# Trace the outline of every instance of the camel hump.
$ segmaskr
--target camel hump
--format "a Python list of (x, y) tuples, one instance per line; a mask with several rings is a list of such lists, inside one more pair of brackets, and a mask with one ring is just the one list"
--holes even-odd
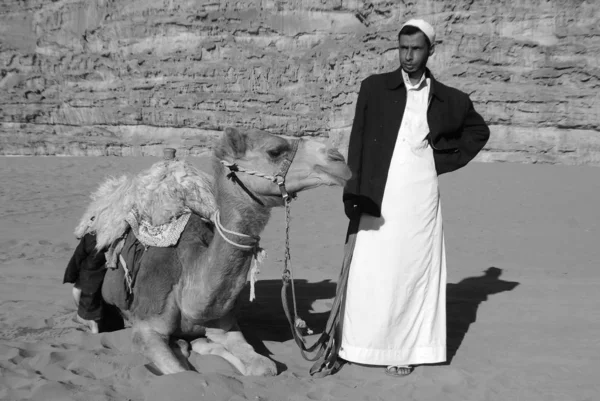
[(117, 178), (108, 178), (91, 195), (91, 201), (75, 231), (76, 238), (80, 238), (87, 233), (96, 233), (98, 251), (104, 249), (124, 235), (129, 226), (126, 221), (133, 210), (137, 218), (151, 226), (159, 226), (170, 223), (183, 214), (190, 211), (210, 220), (216, 210), (216, 203), (213, 191), (212, 176), (198, 169), (186, 160), (178, 160), (174, 158), (175, 152), (165, 150), (165, 158), (173, 156), (173, 159), (162, 160), (134, 176), (123, 175)]

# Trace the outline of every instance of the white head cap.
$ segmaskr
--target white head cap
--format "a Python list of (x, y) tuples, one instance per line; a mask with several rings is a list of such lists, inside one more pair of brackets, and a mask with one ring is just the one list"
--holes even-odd
[(426, 35), (429, 40), (431, 45), (433, 45), (435, 41), (435, 32), (433, 27), (427, 22), (421, 19), (411, 19), (402, 25), (401, 29), (407, 26), (411, 26), (419, 29)]

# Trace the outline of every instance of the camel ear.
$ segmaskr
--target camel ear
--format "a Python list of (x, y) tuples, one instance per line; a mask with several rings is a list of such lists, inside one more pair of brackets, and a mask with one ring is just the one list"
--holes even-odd
[(215, 152), (216, 156), (222, 159), (228, 157), (227, 156), (235, 158), (241, 157), (242, 155), (246, 153), (246, 135), (240, 132), (234, 128), (226, 128), (224, 133), (220, 144), (215, 148)]

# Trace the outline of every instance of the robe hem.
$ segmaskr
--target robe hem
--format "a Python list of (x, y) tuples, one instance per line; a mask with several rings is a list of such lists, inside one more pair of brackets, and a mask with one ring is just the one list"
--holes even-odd
[(384, 366), (395, 365), (413, 365), (430, 364), (446, 362), (446, 345), (440, 345), (416, 347), (407, 352), (400, 351), (402, 350), (363, 348), (343, 345), (338, 355), (343, 359), (351, 362), (370, 365), (380, 365)]

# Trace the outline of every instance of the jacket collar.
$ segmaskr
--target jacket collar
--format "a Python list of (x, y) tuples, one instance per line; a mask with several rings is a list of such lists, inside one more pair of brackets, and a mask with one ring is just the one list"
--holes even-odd
[[(386, 83), (387, 89), (394, 90), (405, 86), (403, 81), (402, 72), (401, 68), (394, 71), (387, 74)], [(430, 70), (426, 67), (425, 74), (426, 78), (429, 78), (431, 83), (430, 90), (430, 97), (435, 96), (438, 100), (443, 101), (436, 89), (439, 85)]]

